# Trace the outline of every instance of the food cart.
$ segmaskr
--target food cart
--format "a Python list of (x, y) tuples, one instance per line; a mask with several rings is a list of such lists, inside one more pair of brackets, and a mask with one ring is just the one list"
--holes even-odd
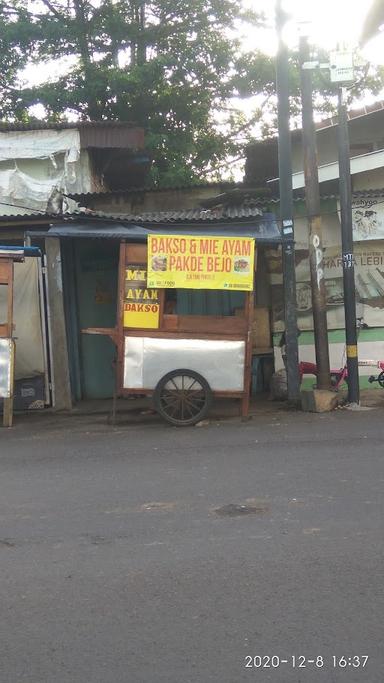
[[(195, 424), (206, 417), (214, 396), (240, 399), (242, 417), (248, 415), (252, 356), (251, 327), (254, 304), (254, 278), (256, 259), (255, 241), (252, 237), (212, 236), (201, 235), (176, 235), (148, 234), (146, 243), (120, 242), (117, 324), (114, 329), (86, 328), (83, 332), (94, 334), (109, 334), (117, 347), (116, 383), (118, 396), (141, 395), (152, 395), (156, 410), (171, 424), (179, 426)], [(215, 290), (228, 297), (230, 292), (242, 293), (242, 306), (232, 310), (226, 315), (206, 315), (186, 314), (178, 310), (178, 294), (185, 290), (192, 294), (199, 290)]]
[(4, 288), (4, 294), (0, 298), (0, 397), (3, 403), (3, 427), (11, 427), (13, 423), (14, 372), (15, 356), (14, 317), (14, 262), (23, 262), (26, 256), (36, 256), (40, 255), (40, 250), (34, 247), (0, 246), (0, 287)]

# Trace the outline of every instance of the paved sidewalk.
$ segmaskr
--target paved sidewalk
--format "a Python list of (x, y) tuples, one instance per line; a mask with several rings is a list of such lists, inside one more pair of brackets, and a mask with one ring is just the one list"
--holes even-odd
[[(106, 400), (90, 400), (78, 402), (70, 412), (57, 412), (51, 409), (16, 413), (14, 417), (14, 428), (31, 428), (35, 429), (48, 427), (73, 428), (69, 426), (82, 422), (89, 424), (112, 424), (112, 399)], [(117, 405), (116, 425), (156, 424), (167, 425), (153, 409), (151, 398), (140, 398), (134, 399), (118, 399)], [(286, 402), (269, 400), (268, 394), (264, 394), (254, 398), (251, 402), (249, 419), (265, 416), (270, 418), (273, 414), (276, 418), (290, 412), (301, 412), (291, 407)], [(240, 401), (231, 399), (216, 399), (210, 413), (208, 422), (232, 421), (237, 422), (241, 421), (240, 414)], [(384, 407), (384, 391), (376, 389), (369, 389), (361, 391), (361, 407), (366, 408), (379, 409)], [(346, 401), (346, 393), (342, 392), (343, 397)], [(345, 410), (341, 406), (338, 410)]]

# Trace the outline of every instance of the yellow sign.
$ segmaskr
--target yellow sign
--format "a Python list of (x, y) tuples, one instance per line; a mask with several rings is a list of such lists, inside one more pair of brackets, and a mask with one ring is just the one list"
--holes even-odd
[(210, 236), (148, 235), (148, 287), (163, 288), (222, 289), (242, 291), (249, 291), (253, 290), (255, 241), (251, 238), (219, 237)]
[(147, 289), (147, 271), (145, 265), (127, 265), (126, 270), (123, 326), (126, 328), (159, 328), (159, 309), (160, 309), (157, 290)]

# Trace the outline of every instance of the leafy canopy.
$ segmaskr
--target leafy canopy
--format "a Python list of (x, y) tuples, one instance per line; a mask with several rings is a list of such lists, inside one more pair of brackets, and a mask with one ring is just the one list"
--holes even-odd
[[(242, 17), (237, 0), (154, 0), (145, 4), (140, 0), (28, 0), (0, 0), (0, 65), (2, 98), (0, 117), (25, 122), (31, 114), (31, 107), (39, 103), (44, 105), (47, 121), (61, 120), (68, 117), (85, 120), (129, 120), (146, 127), (147, 143), (154, 155), (156, 172), (161, 182), (190, 181), (213, 169), (228, 155), (236, 153), (237, 145), (228, 127), (244, 124), (242, 116), (227, 103), (237, 94), (236, 81), (239, 46), (234, 36), (235, 22), (245, 18), (257, 26), (258, 18), (252, 12)], [(47, 72), (38, 86), (20, 82), (20, 72), (31, 64), (41, 64), (41, 73)], [(50, 74), (54, 63), (67, 65), (64, 72)]]
[[(253, 12), (243, 11), (239, 0), (150, 0), (145, 4), (143, 0), (0, 0), (0, 118), (28, 122), (36, 104), (44, 105), (46, 120), (53, 121), (70, 119), (132, 121), (145, 128), (147, 145), (154, 156), (153, 177), (158, 184), (188, 183), (203, 177), (220, 177), (228, 161), (244, 157), (244, 146), (255, 133), (255, 123), (260, 134), (276, 133), (275, 61), (255, 49), (251, 52), (243, 52), (235, 30), (241, 22), (247, 22), (256, 31), (263, 18)], [(318, 111), (329, 112), (335, 105), (334, 91), (323, 77), (319, 76), (315, 85), (318, 94), (316, 103)], [(292, 101), (297, 117), (300, 105), (297, 55), (292, 54)], [(382, 72), (376, 72), (358, 87), (377, 93), (383, 86)], [(238, 98), (246, 98), (260, 94), (258, 105), (246, 115), (238, 105)], [(39, 66), (39, 85), (30, 85), (31, 65)]]

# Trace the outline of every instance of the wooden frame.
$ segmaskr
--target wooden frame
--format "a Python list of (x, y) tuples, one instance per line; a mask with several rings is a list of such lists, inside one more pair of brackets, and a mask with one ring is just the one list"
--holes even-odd
[(13, 331), (13, 293), (14, 273), (13, 260), (8, 258), (0, 258), (0, 286), (7, 286), (7, 321), (0, 321), (0, 338), (11, 338)]
[(152, 395), (154, 390), (129, 388), (123, 387), (124, 363), (124, 351), (125, 337), (139, 337), (143, 336), (151, 338), (224, 340), (245, 341), (245, 353), (243, 391), (215, 391), (214, 395), (218, 397), (231, 397), (241, 399), (241, 414), (243, 418), (247, 417), (249, 410), (252, 357), (252, 350), (251, 327), (253, 318), (254, 292), (245, 292), (245, 303), (244, 316), (201, 316), (169, 314), (165, 312), (165, 290), (159, 290), (159, 324), (157, 328), (144, 328), (124, 327), (124, 316), (125, 282), (127, 264), (147, 264), (147, 245), (121, 242), (119, 256), (117, 323), (115, 328), (92, 328), (82, 329), (83, 333), (108, 335), (113, 341), (117, 347), (116, 382), (118, 395), (123, 396), (133, 394)]
[[(13, 300), (14, 278), (14, 259), (5, 257), (0, 257), (0, 286), (7, 286), (7, 321), (0, 321), (0, 338), (12, 339), (13, 333)], [(13, 389), (14, 367), (14, 341), (12, 341), (11, 364), (10, 370), (11, 378), (11, 390), (9, 398), (3, 398), (3, 427), (11, 427), (13, 423)]]

